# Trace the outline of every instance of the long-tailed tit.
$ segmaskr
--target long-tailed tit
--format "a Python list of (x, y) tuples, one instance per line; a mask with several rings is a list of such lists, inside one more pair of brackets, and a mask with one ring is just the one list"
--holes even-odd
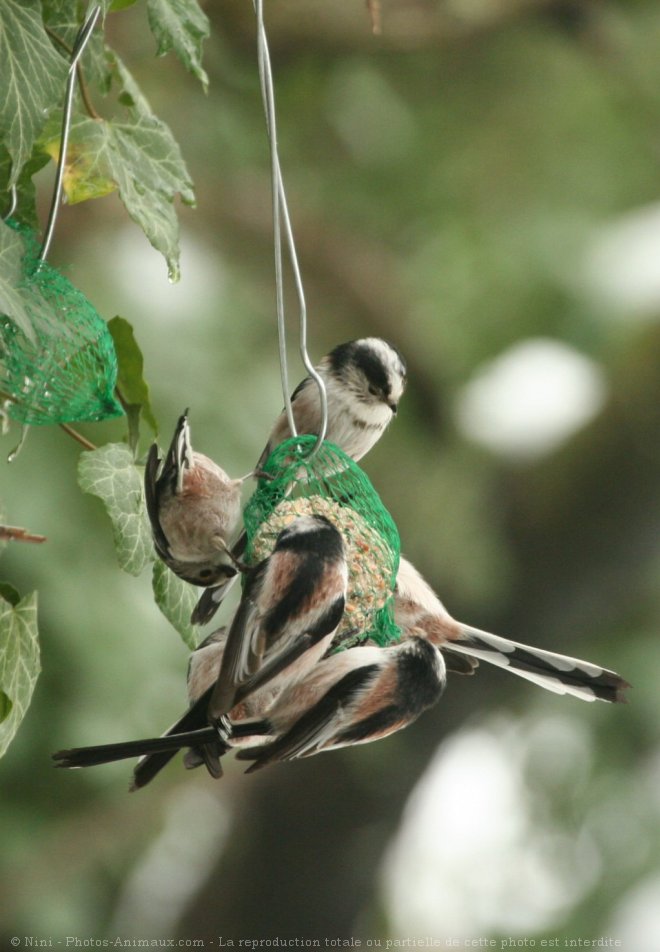
[(275, 762), (292, 760), (329, 750), (378, 740), (406, 727), (418, 718), (421, 713), (439, 700), (446, 682), (445, 666), (441, 653), (427, 640), (413, 636), (387, 648), (364, 646), (352, 648), (326, 658), (310, 671), (305, 679), (283, 691), (261, 721), (231, 723), (234, 743), (241, 745), (241, 739), (272, 734), (276, 738), (265, 744), (240, 748), (238, 758), (255, 761), (246, 772), (251, 772)]
[(448, 669), (470, 672), (482, 660), (503, 668), (544, 688), (559, 694), (567, 694), (587, 701), (600, 700), (611, 702), (625, 702), (625, 690), (630, 685), (617, 674), (592, 663), (519, 643), (480, 630), (461, 623), (451, 617), (432, 589), (410, 562), (402, 557), (398, 572), (395, 591), (395, 621), (404, 632), (417, 633), (439, 648), (443, 653)]
[(245, 479), (231, 479), (220, 466), (203, 454), (192, 450), (187, 411), (179, 419), (168, 451), (164, 459), (160, 458), (156, 444), (151, 445), (145, 469), (145, 497), (155, 547), (159, 556), (181, 579), (200, 586), (216, 585), (237, 574), (237, 568), (228, 545), (239, 519), (241, 506), (241, 485)]
[(213, 690), (208, 709), (209, 717), (214, 720), (229, 712), (238, 703), (284, 672), (288, 681), (299, 679), (321, 658), (329, 646), (344, 613), (348, 576), (343, 539), (338, 529), (324, 516), (310, 515), (298, 517), (279, 533), (272, 554), (246, 574), (242, 597), (228, 633), (219, 675)]
[[(360, 460), (377, 442), (395, 415), (406, 385), (406, 366), (402, 356), (394, 346), (381, 338), (369, 337), (340, 344), (322, 359), (316, 368), (326, 387), (328, 414), (326, 439), (338, 446), (355, 461)], [(321, 423), (320, 400), (318, 386), (312, 377), (306, 377), (293, 392), (291, 401), (293, 416), (298, 434), (318, 434)], [(227, 585), (219, 588), (209, 588), (202, 595), (192, 615), (193, 624), (205, 624), (213, 617), (226, 592)], [(287, 415), (283, 410), (276, 420), (256, 468), (260, 469), (274, 448), (291, 435)], [(246, 543), (243, 534), (232, 550), (240, 558)]]
[(230, 711), (222, 733), (206, 724), (205, 713), (222, 660), (227, 638), (221, 629), (208, 639), (190, 665), (189, 684), (192, 707), (165, 737), (59, 754), (64, 766), (88, 765), (141, 754), (146, 755), (136, 769), (134, 786), (143, 786), (180, 748), (188, 747), (187, 766), (209, 763), (208, 749), (218, 763), (214, 776), (219, 774), (219, 759), (231, 747), (239, 747), (238, 758), (253, 760), (252, 771), (277, 761), (295, 759), (325, 750), (376, 740), (408, 725), (439, 698), (445, 685), (446, 669), (471, 672), (481, 658), (555, 692), (587, 700), (624, 701), (627, 682), (614, 672), (580, 660), (513, 642), (459, 623), (450, 616), (429, 585), (409, 562), (402, 558), (395, 596), (395, 618), (401, 629), (402, 641), (385, 649), (366, 644), (321, 658), (301, 679), (288, 679), (284, 671), (272, 691), (258, 690)]
[[(301, 516), (279, 533), (273, 552), (269, 557), (247, 572), (242, 598), (226, 637), (220, 632), (205, 647), (194, 660), (189, 673), (191, 691), (201, 690), (199, 683), (219, 672), (214, 684), (197, 700), (164, 737), (61, 751), (54, 755), (57, 765), (63, 767), (90, 766), (132, 756), (153, 754), (136, 767), (133, 787), (139, 787), (148, 782), (170, 758), (172, 752), (183, 746), (193, 747), (215, 777), (220, 774), (219, 757), (222, 752), (223, 715), (231, 713), (238, 717), (258, 715), (270, 705), (285, 684), (295, 684), (318, 662), (328, 648), (343, 615), (347, 583), (347, 570), (341, 533), (323, 516)], [(204, 734), (205, 726), (220, 721), (220, 732), (213, 727)], [(199, 742), (191, 734), (200, 734)]]
[(220, 776), (219, 758), (231, 748), (239, 748), (238, 758), (255, 760), (248, 773), (277, 761), (296, 759), (324, 751), (381, 739), (411, 724), (422, 712), (436, 703), (444, 690), (446, 675), (442, 653), (426, 639), (417, 636), (405, 637), (401, 643), (385, 648), (363, 646), (351, 648), (320, 660), (301, 678), (281, 679), (279, 692), (256, 691), (248, 699), (233, 708), (223, 726), (224, 734), (206, 722), (203, 712), (213, 689), (208, 683), (220, 666), (226, 641), (222, 632), (201, 650), (208, 656), (196, 659), (197, 674), (189, 684), (189, 689), (204, 691), (186, 714), (167, 734), (160, 738), (67, 751), (54, 755), (60, 767), (88, 766), (144, 754), (135, 770), (132, 790), (144, 786), (181, 748), (189, 748), (184, 759), (189, 768), (217, 760), (211, 775)]
[[(321, 360), (316, 369), (325, 384), (328, 404), (328, 418), (326, 439), (337, 445), (354, 460), (359, 460), (373, 447), (395, 415), (406, 384), (406, 366), (401, 354), (388, 342), (380, 338), (369, 337), (340, 344)], [(293, 392), (291, 402), (294, 420), (298, 434), (317, 434), (320, 428), (321, 414), (318, 386), (312, 377), (306, 377)], [(276, 446), (291, 436), (287, 415), (283, 410), (274, 424), (257, 466), (261, 466)]]

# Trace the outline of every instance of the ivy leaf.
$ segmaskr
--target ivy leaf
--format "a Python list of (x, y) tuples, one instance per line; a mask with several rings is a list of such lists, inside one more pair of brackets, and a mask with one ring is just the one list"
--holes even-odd
[(98, 450), (82, 452), (78, 467), (78, 481), (81, 489), (101, 499), (112, 522), (115, 547), (120, 568), (136, 577), (154, 558), (152, 538), (143, 496), (143, 481), (142, 470), (135, 465), (132, 452), (126, 444), (108, 444)]
[(156, 182), (163, 184), (168, 175), (167, 163), (175, 157), (169, 150), (169, 144), (161, 135), (160, 121), (156, 120), (149, 122), (143, 119), (138, 124), (113, 127), (110, 156), (120, 195), (130, 216), (142, 229), (154, 248), (163, 254), (168, 264), (168, 274), (171, 281), (176, 281), (180, 278), (179, 257), (179, 226), (172, 202), (174, 194), (170, 189), (157, 188)]
[(162, 561), (158, 560), (154, 564), (152, 580), (154, 596), (157, 605), (163, 614), (181, 636), (188, 647), (192, 650), (196, 647), (197, 640), (195, 628), (190, 621), (193, 610), (199, 598), (199, 590), (195, 587), (177, 577)]
[(210, 32), (208, 19), (195, 0), (148, 0), (147, 5), (149, 24), (158, 44), (157, 52), (160, 57), (173, 50), (187, 69), (197, 77), (206, 91), (208, 87), (208, 77), (201, 64), (203, 41), (208, 38)]
[(20, 601), (20, 595), (16, 589), (9, 583), (5, 582), (0, 582), (0, 598), (7, 602), (14, 607), (18, 605)]
[[(25, 224), (37, 229), (39, 225), (36, 213), (35, 202), (35, 188), (32, 178), (48, 161), (48, 157), (37, 150), (23, 167), (16, 186), (17, 190), (17, 205), (12, 217)], [(4, 206), (0, 208), (0, 218), (7, 214), (10, 202), (9, 183), (12, 172), (12, 161), (9, 153), (4, 146), (0, 145), (0, 195), (7, 197), (3, 200)]]
[(79, 4), (76, 0), (59, 0), (53, 1), (44, 3), (42, 12), (44, 25), (56, 36), (58, 40), (72, 48), (74, 39), (80, 28), (81, 24)]
[(138, 0), (106, 0), (105, 4), (106, 8), (111, 12), (118, 11), (129, 7), (135, 4)]
[[(0, 535), (0, 553), (2, 553), (8, 544), (8, 540)], [(3, 506), (0, 503), (0, 522), (4, 524), (6, 514)], [(2, 589), (2, 583), (0, 583), (0, 596), (3, 596)]]
[(118, 361), (118, 372), (117, 387), (127, 416), (129, 428), (129, 444), (135, 453), (138, 445), (140, 417), (143, 417), (156, 437), (158, 433), (158, 425), (151, 405), (149, 388), (143, 376), (144, 366), (143, 355), (135, 339), (133, 328), (129, 322), (119, 315), (108, 322), (108, 327), (113, 338)]
[(37, 622), (37, 598), (35, 592), (14, 604), (0, 597), (0, 757), (4, 754), (15, 735), (30, 703), (40, 668)]
[(143, 134), (152, 136), (146, 152), (156, 164), (154, 186), (162, 189), (172, 197), (179, 193), (184, 204), (195, 205), (195, 198), (192, 182), (184, 162), (178, 145), (167, 125), (155, 115), (132, 75), (118, 56), (113, 53), (113, 65), (117, 72), (125, 102), (131, 107), (131, 122), (114, 124), (126, 131), (139, 128), (143, 129)]
[(10, 317), (21, 330), (33, 341), (34, 333), (26, 309), (22, 292), (18, 286), (22, 280), (22, 271), (21, 264), (24, 253), (24, 246), (19, 235), (0, 220), (0, 314)]
[(9, 697), (0, 689), (0, 724), (5, 721), (11, 712), (13, 705), (13, 703)]
[(30, 156), (36, 139), (50, 110), (61, 100), (67, 73), (67, 62), (55, 52), (43, 25), (40, 0), (4, 0), (0, 5), (0, 134), (12, 159), (12, 169), (9, 185), (16, 185), (23, 166)]
[[(63, 186), (67, 201), (71, 205), (92, 199), (103, 197), (117, 190), (117, 184), (112, 177), (110, 170), (102, 155), (95, 154), (89, 147), (89, 142), (79, 141), (70, 141), (67, 150), (66, 160), (63, 171)], [(59, 125), (55, 135), (43, 142), (42, 148), (56, 164), (59, 160), (61, 141)]]
[(113, 51), (109, 51), (112, 58), (112, 65), (119, 81), (120, 92), (119, 99), (122, 104), (129, 109), (134, 110), (136, 114), (154, 118), (155, 116), (149, 103), (132, 75), (119, 56)]
[[(43, 5), (43, 20), (57, 47), (62, 48), (64, 56), (69, 57), (79, 31), (91, 8), (90, 3), (87, 10), (76, 0), (52, 0)], [(84, 77), (94, 82), (104, 94), (110, 90), (111, 74), (107, 60), (103, 30), (96, 28), (88, 39), (81, 62)]]
[[(168, 128), (161, 120), (136, 108), (125, 121), (93, 120), (80, 115), (72, 122), (64, 183), (67, 199), (71, 202), (107, 192), (116, 187), (129, 215), (142, 229), (153, 246), (166, 257), (171, 280), (179, 280), (179, 238), (178, 223), (173, 204), (176, 195), (180, 194), (184, 202), (192, 204), (194, 200), (192, 185), (178, 146)], [(45, 146), (49, 151), (59, 149), (59, 142)]]

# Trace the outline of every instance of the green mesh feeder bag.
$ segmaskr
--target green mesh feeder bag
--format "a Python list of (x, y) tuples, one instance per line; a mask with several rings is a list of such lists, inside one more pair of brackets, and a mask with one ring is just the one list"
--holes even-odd
[(345, 543), (349, 575), (345, 615), (333, 643), (334, 649), (343, 648), (369, 640), (383, 647), (399, 639), (400, 633), (393, 618), (393, 594), (400, 557), (400, 542), (397, 527), (368, 478), (356, 463), (334, 444), (324, 442), (317, 453), (310, 458), (310, 451), (316, 444), (316, 436), (300, 436), (286, 440), (272, 452), (262, 469), (271, 479), (261, 479), (255, 492), (246, 505), (244, 519), (247, 536), (246, 561), (254, 565), (270, 554), (280, 531), (300, 515), (313, 514), (325, 516), (341, 531)]
[(21, 287), (27, 313), (34, 331), (33, 341), (7, 315), (0, 315), (0, 389), (9, 403), (7, 411), (11, 418), (24, 424), (52, 424), (101, 420), (124, 413), (114, 395), (117, 373), (117, 360), (113, 341), (107, 326), (84, 295), (54, 268), (39, 259), (39, 245), (33, 231), (9, 219), (6, 224), (18, 231), (25, 244)]

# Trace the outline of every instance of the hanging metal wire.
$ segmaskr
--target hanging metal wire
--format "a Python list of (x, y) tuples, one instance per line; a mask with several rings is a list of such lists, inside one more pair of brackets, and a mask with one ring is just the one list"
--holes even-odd
[(16, 209), (18, 202), (18, 194), (17, 189), (14, 184), (9, 190), (10, 198), (10, 203), (8, 209), (3, 213), (2, 218), (4, 222), (11, 217)]
[(270, 145), (273, 206), (274, 246), (277, 319), (281, 376), (284, 404), (290, 430), (294, 437), (297, 433), (291, 403), (287, 361), (282, 252), (282, 227), (285, 235), (297, 296), (299, 311), (299, 346), (302, 361), (310, 377), (314, 380), (319, 391), (321, 422), (317, 440), (309, 455), (317, 453), (327, 433), (328, 417), (327, 395), (324, 382), (312, 363), (307, 350), (307, 311), (304, 291), (278, 153), (275, 100), (271, 65), (263, 14), (263, 0), (253, 0), (257, 21), (257, 37), (258, 57), (262, 96)]
[(60, 147), (55, 181), (47, 223), (43, 240), (38, 258), (40, 262), (45, 260), (49, 251), (53, 236), (62, 196), (64, 171), (65, 167), (71, 121), (78, 63), (84, 52), (101, 12), (101, 6), (97, 4), (93, 7), (78, 33), (73, 46), (66, 87), (62, 123)]

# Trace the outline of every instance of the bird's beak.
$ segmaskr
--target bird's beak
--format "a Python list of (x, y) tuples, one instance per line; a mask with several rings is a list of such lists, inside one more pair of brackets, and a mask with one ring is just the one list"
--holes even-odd
[(397, 413), (398, 408), (398, 404), (396, 403), (389, 403), (388, 405), (391, 410), (393, 415), (396, 415)]

